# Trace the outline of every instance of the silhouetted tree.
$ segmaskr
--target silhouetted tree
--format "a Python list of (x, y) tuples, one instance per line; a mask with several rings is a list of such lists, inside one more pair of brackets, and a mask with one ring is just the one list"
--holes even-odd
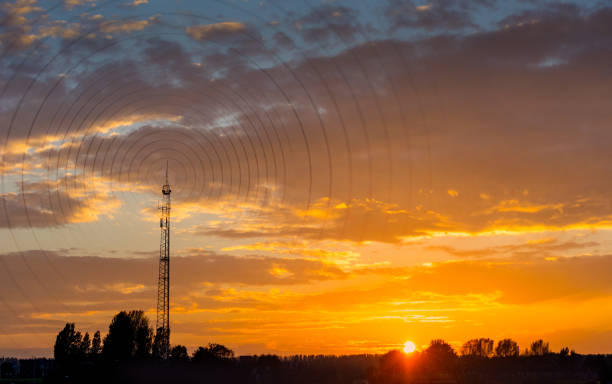
[(461, 354), (464, 356), (482, 357), (483, 358), (490, 357), (493, 353), (494, 341), (490, 339), (486, 338), (481, 338), (477, 339), (473, 339), (469, 340), (462, 346), (461, 350)]
[(86, 332), (80, 344), (80, 356), (81, 354), (82, 358), (85, 358), (89, 355), (91, 346), (91, 342), (90, 337), (88, 332)]
[(495, 349), (495, 355), (499, 357), (515, 357), (519, 355), (519, 346), (514, 340), (510, 339), (504, 339), (499, 341)]
[(561, 357), (565, 357), (569, 356), (570, 352), (568, 347), (565, 347), (560, 350), (559, 354)]
[(101, 338), (100, 331), (96, 331), (93, 337), (91, 344), (90, 354), (93, 358), (97, 357), (101, 354), (102, 350), (102, 343)]
[(128, 312), (122, 311), (115, 315), (109, 326), (109, 331), (104, 339), (104, 343), (102, 351), (104, 358), (111, 360), (117, 360), (122, 361), (134, 358), (145, 358), (151, 355), (153, 332), (148, 319), (141, 310), (135, 310)]
[[(114, 316), (102, 346), (100, 331), (96, 332), (91, 341), (88, 332), (83, 337), (70, 322), (58, 333), (54, 349), (57, 369), (51, 371), (45, 379), (46, 383), (144, 383), (151, 384), (173, 382), (192, 384), (205, 382), (218, 383), (285, 383), (304, 384), (316, 382), (322, 384), (369, 382), (373, 384), (394, 384), (444, 382), (469, 383), (486, 383), (543, 382), (553, 382), (562, 375), (570, 382), (612, 382), (612, 356), (598, 355), (582, 356), (564, 347), (557, 357), (493, 360), (485, 359), (457, 358), (452, 346), (442, 340), (432, 340), (426, 351), (407, 354), (393, 350), (385, 355), (339, 356), (295, 356), (291, 358), (280, 358), (274, 355), (245, 356), (235, 360), (233, 351), (223, 345), (211, 343), (194, 351), (191, 363), (185, 346), (175, 345), (170, 351), (170, 361), (161, 365), (152, 359), (145, 361), (134, 359), (138, 357), (150, 356), (152, 347), (152, 329), (142, 311), (122, 312)], [(461, 353), (466, 356), (489, 357), (493, 349), (493, 341), (486, 338), (468, 340), (461, 348)], [(495, 354), (500, 357), (517, 357), (519, 350), (518, 344), (509, 338), (497, 342)], [(548, 343), (538, 339), (525, 350), (527, 355), (540, 356), (550, 353)], [(22, 372), (35, 372), (35, 364), (24, 364), (20, 361)], [(2, 376), (10, 375), (11, 363), (7, 362), (1, 366)], [(101, 353), (105, 358), (97, 358)]]
[(234, 357), (234, 352), (226, 347), (220, 344), (209, 343), (208, 348), (213, 354), (215, 356), (222, 359), (230, 359)]
[(281, 361), (279, 357), (277, 355), (269, 354), (262, 354), (264, 355), (259, 355), (257, 358), (257, 364), (261, 366), (264, 366), (269, 368), (272, 367), (272, 368), (277, 367), (281, 365)]
[(453, 370), (456, 362), (456, 353), (450, 345), (443, 340), (438, 339), (431, 341), (429, 346), (422, 354), (422, 358), (421, 369), (431, 373), (442, 374), (447, 373)]
[(545, 342), (541, 339), (534, 341), (531, 345), (529, 351), (529, 355), (536, 356), (542, 356), (547, 354), (550, 353), (549, 347), (549, 343)]
[(223, 361), (228, 360), (234, 357), (233, 351), (224, 346), (220, 344), (209, 343), (207, 347), (199, 347), (194, 353), (192, 357), (192, 361), (199, 363), (206, 363), (219, 362)]
[(54, 347), (54, 356), (57, 366), (61, 368), (70, 366), (75, 364), (82, 360), (85, 356), (83, 349), (84, 345), (81, 333), (75, 330), (75, 323), (66, 323), (65, 327), (58, 333)]
[(431, 340), (429, 347), (423, 352), (429, 357), (440, 358), (444, 359), (456, 357), (456, 353), (450, 344), (447, 343), (443, 340), (438, 339)]
[(189, 358), (186, 347), (182, 345), (176, 345), (171, 349), (170, 354), (170, 359), (174, 361), (189, 361)]

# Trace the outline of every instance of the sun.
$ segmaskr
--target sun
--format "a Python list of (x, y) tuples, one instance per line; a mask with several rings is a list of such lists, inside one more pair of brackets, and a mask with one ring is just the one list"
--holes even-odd
[(415, 351), (416, 348), (414, 343), (411, 341), (406, 341), (404, 344), (403, 352), (407, 354), (409, 354)]

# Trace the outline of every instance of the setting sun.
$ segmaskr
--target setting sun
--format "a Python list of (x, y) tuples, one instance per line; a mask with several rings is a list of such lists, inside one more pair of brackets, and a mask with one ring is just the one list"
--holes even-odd
[(407, 354), (409, 354), (415, 351), (415, 344), (411, 341), (406, 341), (404, 345), (403, 352)]

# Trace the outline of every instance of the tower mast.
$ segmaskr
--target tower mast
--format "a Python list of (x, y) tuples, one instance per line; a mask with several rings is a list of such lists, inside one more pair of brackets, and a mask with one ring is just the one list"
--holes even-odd
[(165, 183), (162, 187), (162, 199), (159, 207), (160, 213), (160, 226), (161, 230), (158, 289), (156, 325), (157, 333), (156, 337), (158, 344), (158, 353), (160, 358), (164, 359), (168, 358), (170, 346), (169, 340), (170, 332), (169, 316), (170, 312), (169, 308), (170, 284), (170, 222), (171, 200), (171, 191), (168, 179), (168, 164), (166, 162)]

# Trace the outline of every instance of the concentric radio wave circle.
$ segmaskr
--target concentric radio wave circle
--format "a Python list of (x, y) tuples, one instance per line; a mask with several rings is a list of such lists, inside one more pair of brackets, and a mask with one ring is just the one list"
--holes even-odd
[[(153, 27), (99, 41), (90, 41), (100, 26), (93, 26), (52, 50), (45, 44), (51, 37), (43, 39), (15, 57), (16, 41), (5, 44), (0, 58), (6, 77), (0, 96), (10, 107), (3, 137), (2, 164), (17, 162), (16, 149), (21, 144), (20, 173), (2, 172), (0, 193), (4, 196), (20, 195), (23, 223), (12, 217), (7, 198), (3, 198), (3, 217), (15, 251), (40, 290), (35, 299), (18, 280), (4, 256), (0, 256), (1, 265), (17, 291), (35, 312), (44, 313), (46, 300), (64, 307), (47, 282), (70, 280), (54, 263), (40, 237), (55, 233), (55, 249), (70, 248), (75, 239), (111, 238), (114, 220), (98, 212), (96, 231), (75, 225), (69, 232), (57, 230), (75, 221), (83, 220), (90, 201), (113, 202), (136, 207), (143, 193), (154, 196), (158, 191), (164, 164), (169, 164), (177, 199), (205, 207), (239, 202), (248, 203), (249, 210), (235, 212), (234, 222), (263, 220), (271, 201), (306, 213), (316, 205), (324, 218), (313, 231), (305, 213), (292, 236), (323, 240), (336, 217), (332, 212), (337, 201), (349, 204), (354, 200), (392, 202), (397, 194), (396, 179), (407, 179), (412, 186), (414, 176), (410, 153), (415, 130), (409, 123), (409, 110), (400, 97), (399, 86), (410, 88), (419, 102), (418, 91), (410, 74), (410, 58), (398, 47), (394, 57), (383, 57), (376, 43), (359, 52), (349, 44), (344, 47), (316, 45), (288, 55), (278, 47), (271, 49), (266, 38), (284, 33), (283, 28), (234, 3), (215, 1), (251, 21), (257, 28), (240, 28), (232, 38), (197, 42), (185, 35), (185, 24), (212, 25), (221, 21), (193, 13), (151, 12), (114, 19), (110, 26), (138, 20), (155, 20)], [(49, 270), (43, 274), (31, 267), (24, 251), (35, 247), (45, 258)], [(421, 120), (420, 133), (428, 143), (426, 118), (423, 106), (415, 105), (412, 119)], [(367, 212), (351, 240), (364, 241), (371, 227)], [(355, 218), (349, 209), (342, 218), (338, 238), (346, 237)], [(100, 12), (120, 2), (110, 0), (96, 5), (90, 12)], [(397, 170), (397, 151), (404, 152), (405, 169)], [(342, 32), (331, 23), (328, 30), (342, 42)], [(276, 1), (277, 11), (290, 16), (290, 8)], [(363, 42), (374, 40), (360, 27), (357, 34)], [(199, 54), (209, 77), (202, 76), (202, 63), (189, 62)], [(408, 83), (396, 84), (400, 67)], [(5, 309), (16, 315), (19, 311), (2, 300)], [(44, 172), (28, 166), (34, 157)], [(46, 10), (51, 13), (61, 8), (60, 1)], [(206, 61), (221, 63), (212, 69), (206, 68)], [(384, 41), (392, 47), (397, 41)], [(389, 90), (383, 98), (380, 89)], [(367, 66), (378, 65), (376, 72)]]

